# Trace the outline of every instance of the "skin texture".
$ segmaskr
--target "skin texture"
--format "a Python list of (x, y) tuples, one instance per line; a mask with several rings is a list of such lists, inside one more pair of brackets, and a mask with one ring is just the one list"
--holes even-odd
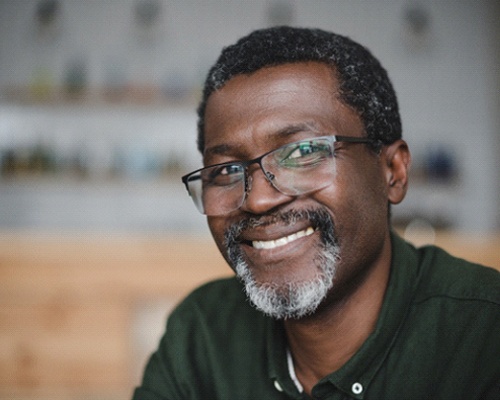
[[(271, 186), (257, 165), (251, 167), (252, 186), (243, 207), (227, 215), (208, 218), (209, 227), (220, 250), (225, 255), (224, 232), (231, 224), (248, 217), (260, 217), (266, 224), (244, 231), (241, 237), (242, 241), (277, 239), (311, 226), (310, 220), (301, 220), (291, 226), (273, 222), (273, 213), (307, 209), (321, 209), (327, 211), (332, 217), (340, 250), (340, 257), (333, 286), (329, 294), (314, 314), (298, 320), (290, 319), (284, 321), (297, 375), (308, 394), (319, 379), (341, 367), (359, 348), (373, 330), (381, 307), (390, 271), (391, 249), (389, 230), (388, 203), (397, 204), (405, 197), (410, 156), (406, 143), (400, 140), (383, 147), (379, 154), (365, 145), (340, 143), (336, 152), (336, 177), (330, 186), (309, 194), (295, 197), (281, 194)], [(289, 142), (326, 134), (365, 137), (364, 127), (357, 113), (339, 101), (337, 94), (338, 82), (331, 68), (324, 63), (310, 62), (267, 67), (249, 75), (240, 75), (233, 78), (221, 89), (209, 97), (206, 113), (204, 164), (208, 165), (233, 160), (251, 159)], [(291, 281), (309, 280), (314, 274), (314, 260), (320, 244), (319, 232), (273, 250), (258, 250), (247, 244), (242, 244), (243, 253), (256, 280), (279, 285)]]

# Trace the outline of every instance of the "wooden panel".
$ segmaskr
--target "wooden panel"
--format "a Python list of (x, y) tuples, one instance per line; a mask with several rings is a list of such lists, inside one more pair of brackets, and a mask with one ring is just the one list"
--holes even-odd
[[(161, 310), (168, 307), (201, 283), (217, 277), (230, 275), (230, 271), (210, 238), (193, 236), (175, 236), (61, 235), (17, 233), (1, 233), (0, 238), (0, 379), (0, 399), (19, 400), (49, 399), (110, 400), (129, 398), (133, 388), (138, 382), (138, 373), (144, 361), (140, 340), (141, 329), (152, 330), (143, 317), (137, 327), (138, 314), (142, 311), (153, 312), (148, 318), (162, 318)], [(436, 242), (453, 254), (500, 269), (500, 235), (470, 236), (438, 232)], [(158, 321), (159, 326), (154, 329), (161, 329), (164, 321)]]
[(141, 309), (166, 299), (175, 302), (196, 286), (215, 277), (227, 275), (231, 272), (209, 238), (140, 237), (104, 235), (82, 236), (2, 234), (0, 238), (0, 279), (2, 283), (0, 291), (0, 399), (108, 399), (129, 398), (134, 386), (138, 384), (138, 371), (137, 340), (132, 337), (133, 320)]
[(55, 292), (63, 292), (70, 290), (72, 296), (87, 296), (114, 297), (121, 294), (129, 295), (148, 293), (152, 295), (175, 292), (184, 293), (190, 288), (215, 276), (228, 274), (229, 270), (213, 243), (207, 238), (177, 238), (173, 237), (151, 238), (108, 236), (82, 237), (64, 237), (44, 235), (29, 236), (13, 235), (8, 236), (4, 234), (0, 240), (0, 278), (4, 284), (0, 296), (11, 297), (20, 291), (31, 296), (50, 296)]
[(0, 308), (0, 326), (9, 328), (0, 330), (0, 372), (1, 386), (22, 386), (35, 387), (42, 384), (50, 386), (73, 386), (86, 387), (91, 383), (95, 387), (117, 386), (126, 384), (128, 343), (123, 333), (128, 330), (128, 316), (124, 307), (120, 304), (111, 304), (104, 302), (85, 303), (63, 298), (55, 298), (47, 302), (33, 303), (2, 304)]

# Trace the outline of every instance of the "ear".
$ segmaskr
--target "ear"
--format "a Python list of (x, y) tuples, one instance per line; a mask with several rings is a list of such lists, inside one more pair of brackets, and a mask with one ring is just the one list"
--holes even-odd
[(389, 202), (392, 204), (399, 204), (404, 198), (407, 191), (409, 170), (411, 162), (411, 155), (407, 143), (403, 140), (398, 140), (393, 143), (385, 146), (382, 155), (385, 159), (383, 167), (385, 173), (388, 197)]

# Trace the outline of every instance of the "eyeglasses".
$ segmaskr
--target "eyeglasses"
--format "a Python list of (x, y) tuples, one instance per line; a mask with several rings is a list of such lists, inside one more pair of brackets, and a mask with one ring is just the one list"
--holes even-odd
[(371, 144), (375, 149), (381, 142), (367, 138), (340, 136), (322, 136), (290, 143), (268, 152), (252, 160), (228, 162), (209, 166), (197, 170), (181, 177), (185, 186), (199, 211), (203, 214), (210, 216), (224, 215), (241, 207), (251, 189), (252, 178), (248, 171), (248, 166), (258, 163), (266, 178), (276, 190), (286, 195), (297, 196), (319, 190), (331, 184), (335, 175), (335, 143), (340, 142)]

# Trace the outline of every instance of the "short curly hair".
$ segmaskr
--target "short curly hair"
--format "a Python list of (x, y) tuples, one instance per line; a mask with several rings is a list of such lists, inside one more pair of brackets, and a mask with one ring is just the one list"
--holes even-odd
[(401, 137), (402, 129), (397, 98), (387, 73), (378, 60), (363, 46), (344, 36), (322, 30), (281, 26), (258, 30), (242, 38), (233, 45), (224, 48), (216, 63), (210, 69), (204, 85), (202, 97), (198, 109), (198, 149), (202, 154), (205, 146), (204, 136), (206, 104), (211, 94), (222, 87), (232, 78), (241, 74), (250, 74), (263, 68), (291, 63), (314, 61), (329, 64), (339, 80), (340, 98), (345, 104), (357, 111), (364, 125), (366, 136), (386, 144), (393, 142)]

